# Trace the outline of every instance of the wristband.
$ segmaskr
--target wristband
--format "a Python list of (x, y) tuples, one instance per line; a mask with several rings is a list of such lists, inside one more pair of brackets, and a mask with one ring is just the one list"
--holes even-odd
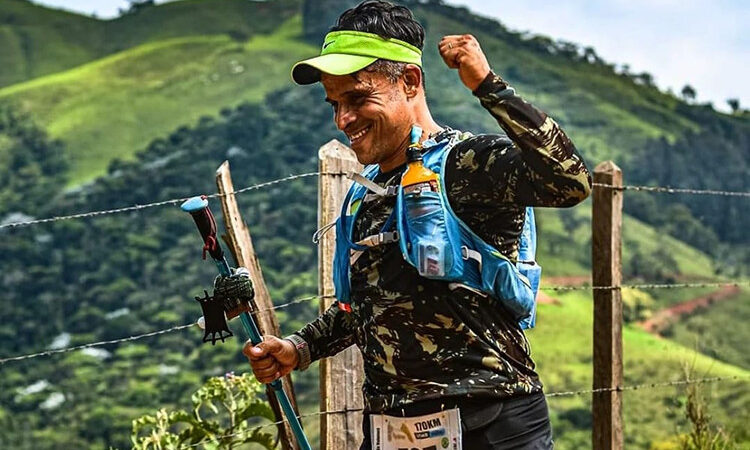
[(307, 342), (297, 334), (293, 334), (285, 338), (285, 339), (293, 344), (297, 351), (298, 355), (298, 364), (296, 368), (298, 370), (303, 371), (308, 368), (311, 363), (311, 359), (310, 350)]

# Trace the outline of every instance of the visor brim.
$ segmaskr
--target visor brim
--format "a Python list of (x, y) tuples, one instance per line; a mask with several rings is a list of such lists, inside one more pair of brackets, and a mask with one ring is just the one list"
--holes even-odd
[(331, 53), (312, 58), (299, 62), (293, 66), (292, 73), (292, 78), (294, 82), (300, 85), (306, 85), (321, 81), (321, 72), (333, 75), (345, 75), (354, 73), (368, 66), (377, 60), (377, 57), (355, 55)]

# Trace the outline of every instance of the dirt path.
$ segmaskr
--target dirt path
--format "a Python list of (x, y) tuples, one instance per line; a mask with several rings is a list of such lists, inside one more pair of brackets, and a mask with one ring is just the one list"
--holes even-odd
[(715, 303), (731, 298), (740, 292), (740, 288), (736, 286), (725, 286), (720, 289), (712, 293), (683, 302), (674, 305), (656, 312), (648, 320), (638, 323), (642, 328), (648, 332), (658, 334), (681, 317), (691, 314), (698, 308), (706, 308)]

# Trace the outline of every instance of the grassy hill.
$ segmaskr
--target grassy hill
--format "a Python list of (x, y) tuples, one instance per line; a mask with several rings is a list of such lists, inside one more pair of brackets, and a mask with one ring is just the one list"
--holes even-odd
[[(563, 211), (545, 208), (537, 208), (537, 215), (539, 239), (538, 247), (539, 259), (544, 268), (545, 275), (554, 277), (579, 275), (590, 273), (591, 262), (588, 250), (591, 244), (591, 201), (587, 200), (584, 204), (576, 208)], [(642, 255), (651, 255), (661, 252), (672, 257), (675, 263), (670, 267), (665, 267), (666, 272), (690, 280), (716, 279), (714, 263), (711, 257), (674, 238), (660, 233), (650, 226), (632, 217), (625, 215), (623, 225), (623, 267), (627, 278), (639, 277), (635, 266)]]
[[(591, 386), (592, 374), (592, 303), (588, 294), (566, 293), (557, 296), (560, 305), (540, 305), (537, 328), (528, 333), (532, 347), (532, 351), (547, 392), (577, 390), (584, 386)], [(682, 364), (694, 364), (695, 377), (749, 376), (750, 372), (695, 353), (691, 349), (648, 334), (636, 327), (624, 328), (624, 377), (626, 385), (632, 385), (682, 379)], [(625, 443), (627, 448), (649, 448), (652, 443), (668, 440), (675, 433), (688, 431), (684, 414), (684, 387), (667, 387), (624, 392)], [(554, 429), (563, 438), (556, 440), (556, 448), (567, 449), (590, 448), (590, 396), (566, 396), (549, 399)], [(750, 405), (750, 395), (746, 381), (727, 382), (706, 387), (710, 401), (710, 410), (716, 420), (732, 430), (735, 436), (747, 438), (743, 418), (733, 417), (731, 411), (747, 410)]]
[(267, 33), (295, 13), (298, 2), (293, 0), (283, 0), (271, 2), (249, 2), (242, 0), (214, 0), (210, 1), (192, 0), (168, 3), (157, 7), (146, 7), (111, 20), (103, 20), (38, 5), (26, 0), (4, 0), (0, 6), (0, 59), (3, 63), (0, 67), (0, 87), (62, 71), (144, 43), (180, 37), (220, 34), (228, 34), (238, 39), (246, 39), (256, 34)]
[(282, 58), (301, 58), (313, 51), (312, 47), (294, 39), (300, 25), (299, 16), (280, 26), (273, 34), (255, 36), (246, 41), (238, 42), (226, 35), (215, 35), (174, 38), (141, 45), (67, 71), (0, 89), (0, 97), (33, 112), (35, 119), (45, 127), (52, 137), (65, 140), (72, 162), (71, 183), (77, 184), (102, 174), (113, 159), (128, 159), (152, 140), (183, 124), (192, 123), (202, 116), (216, 114), (222, 107), (232, 107), (244, 102), (259, 102), (270, 91), (290, 83), (286, 67), (275, 62)]

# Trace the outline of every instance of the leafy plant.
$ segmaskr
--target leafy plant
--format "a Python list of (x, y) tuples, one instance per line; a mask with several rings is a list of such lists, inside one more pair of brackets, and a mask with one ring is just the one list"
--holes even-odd
[(211, 377), (192, 397), (192, 411), (178, 410), (169, 412), (164, 408), (160, 409), (153, 415), (146, 415), (134, 420), (131, 438), (134, 450), (167, 450), (183, 448), (187, 445), (202, 448), (215, 450), (235, 448), (241, 444), (255, 443), (272, 450), (275, 446), (275, 437), (256, 424), (258, 418), (273, 420), (274, 416), (268, 404), (256, 397), (263, 388), (249, 373), (238, 377), (228, 373), (225, 377)]

